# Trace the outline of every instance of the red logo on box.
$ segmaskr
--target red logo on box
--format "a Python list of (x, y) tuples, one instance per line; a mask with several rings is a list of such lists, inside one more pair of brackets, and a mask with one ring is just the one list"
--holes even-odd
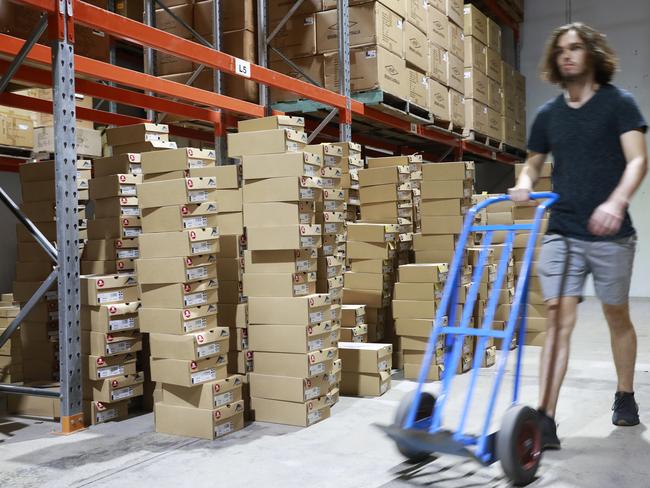
[(184, 284), (184, 290), (185, 292), (189, 292), (191, 289), (189, 284)]
[(309, 359), (311, 364), (316, 362), (316, 359), (314, 355), (310, 355)]
[(187, 309), (183, 311), (183, 314), (185, 318), (189, 318), (191, 316), (191, 312)]
[(110, 306), (109, 308), (109, 312), (110, 314), (114, 314), (118, 311), (117, 310), (115, 306)]
[(193, 231), (190, 232), (190, 237), (192, 240), (196, 239), (196, 233)]
[(181, 207), (181, 214), (183, 215), (187, 215), (189, 212), (188, 208), (186, 206), (182, 206), (184, 207)]
[(119, 384), (117, 380), (113, 380), (112, 383), (111, 382), (113, 388), (115, 388), (119, 386)]
[(114, 336), (113, 338), (112, 334), (107, 334), (106, 338), (107, 342), (110, 342), (114, 340)]
[(124, 175), (120, 175), (119, 177), (119, 181), (121, 182), (125, 182), (126, 180), (126, 176)]
[(120, 198), (121, 205), (122, 204), (126, 204), (127, 202), (127, 198), (124, 197)]
[(190, 364), (191, 371), (192, 370), (198, 369), (197, 368), (197, 363), (194, 361), (193, 360)]
[(199, 344), (204, 342), (205, 341), (205, 337), (204, 339), (203, 335), (197, 335), (196, 337), (197, 341)]
[(127, 219), (123, 219), (123, 225), (125, 226), (129, 226), (129, 220)]
[(186, 257), (186, 264), (189, 266), (191, 266), (193, 263), (192, 259), (188, 257), (187, 259)]
[(193, 152), (192, 148), (188, 148), (187, 153), (190, 156), (194, 155), (193, 154)]
[(102, 288), (105, 284), (104, 280), (100, 279), (97, 282), (97, 284), (98, 288)]
[(221, 418), (221, 413), (218, 409), (216, 412), (215, 410), (215, 419), (217, 419), (217, 420)]
[(129, 154), (129, 161), (134, 162), (135, 160), (136, 159), (134, 154)]
[(123, 246), (123, 242), (121, 240), (117, 240), (115, 244), (115, 245), (117, 248), (121, 248)]
[(96, 361), (97, 365), (101, 366), (105, 365), (105, 361), (103, 357), (99, 357)]
[(306, 228), (303, 226), (301, 226), (300, 229), (300, 233), (303, 234), (306, 232)]
[(193, 186), (193, 180), (189, 179), (187, 181), (187, 186), (188, 188), (192, 188)]
[(308, 335), (312, 335), (313, 333), (313, 329), (310, 325), (310, 327), (308, 327)]
[(214, 391), (215, 393), (219, 392), (221, 388), (220, 384), (215, 384), (214, 387)]

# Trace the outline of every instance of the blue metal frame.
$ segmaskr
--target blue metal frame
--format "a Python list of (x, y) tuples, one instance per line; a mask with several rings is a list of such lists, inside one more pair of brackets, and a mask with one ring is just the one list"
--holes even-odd
[[(517, 354), (512, 403), (516, 403), (519, 397), (523, 342), (526, 331), (526, 316), (528, 283), (535, 245), (545, 210), (556, 202), (560, 196), (551, 192), (537, 192), (530, 195), (532, 200), (546, 200), (538, 205), (533, 224), (495, 225), (474, 225), (475, 216), (481, 210), (495, 203), (511, 200), (508, 194), (489, 198), (473, 207), (467, 213), (457, 249), (454, 255), (445, 287), (425, 353), (418, 380), (415, 399), (409, 410), (403, 428), (425, 430), (433, 434), (441, 431), (441, 421), (450, 388), (461, 355), (464, 338), (468, 336), (478, 337), (468, 391), (457, 430), (452, 435), (453, 440), (464, 446), (476, 445), (475, 457), (487, 464), (495, 459), (488, 433), (498, 392), (504, 375), (509, 349), (514, 333), (518, 331), (520, 340)], [(469, 435), (464, 433), (478, 375), (478, 370), (489, 338), (503, 339), (503, 343), (483, 427), (480, 436)], [(530, 231), (508, 323), (505, 331), (493, 330), (492, 325), (498, 304), (499, 291), (506, 275), (516, 231)], [(495, 231), (506, 231), (505, 249), (500, 258), (497, 269), (496, 285), (489, 297), (481, 327), (470, 329), (469, 325), (487, 260), (489, 246)], [(445, 334), (447, 350), (441, 391), (436, 401), (432, 418), (415, 422), (423, 387), (434, 356), (439, 334)], [(477, 266), (473, 270), (472, 281), (460, 322), (456, 324), (456, 306), (462, 259), (471, 232), (485, 232)], [(448, 326), (443, 326), (442, 317), (448, 315)]]

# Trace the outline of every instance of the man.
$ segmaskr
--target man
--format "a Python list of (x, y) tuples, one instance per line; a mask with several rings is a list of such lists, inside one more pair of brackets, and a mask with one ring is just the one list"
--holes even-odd
[(560, 449), (554, 418), (559, 392), (567, 368), (571, 334), (576, 322), (577, 306), (581, 300), (586, 276), (591, 273), (609, 327), (618, 383), (613, 409), (613, 423), (619, 427), (639, 424), (638, 407), (635, 401), (633, 384), (636, 355), (636, 334), (629, 315), (628, 297), (637, 236), (626, 208), (647, 172), (647, 156), (645, 140), (646, 123), (632, 95), (610, 84), (617, 67), (617, 60), (604, 35), (581, 23), (573, 23), (557, 29), (550, 38), (541, 71), (546, 80), (561, 87), (563, 93), (540, 108), (531, 130), (526, 165), (515, 186), (508, 191), (514, 201), (527, 201), (548, 153), (554, 157), (552, 180), (560, 199), (552, 208), (547, 234), (543, 238), (539, 262), (540, 281), (548, 311), (547, 336), (541, 357), (540, 378), (540, 415), (543, 449)]

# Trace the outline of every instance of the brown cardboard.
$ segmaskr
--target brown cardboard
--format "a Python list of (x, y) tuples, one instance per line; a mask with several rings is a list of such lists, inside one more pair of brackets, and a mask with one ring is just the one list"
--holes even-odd
[(473, 130), (483, 135), (487, 135), (489, 130), (488, 125), (488, 109), (486, 105), (475, 100), (469, 100), (469, 99), (465, 101), (466, 127), (467, 130)]
[(447, 51), (443, 48), (433, 43), (429, 42), (428, 44), (429, 60), (429, 66), (427, 73), (430, 77), (439, 82), (446, 87), (449, 83), (448, 72), (449, 56)]
[[(414, 25), (407, 21), (404, 25), (404, 47), (405, 59), (408, 65), (410, 65), (419, 71), (424, 73), (429, 70), (428, 43), (426, 35)], [(412, 0), (416, 2), (419, 0)]]
[(321, 246), (321, 226), (317, 225), (296, 225), (292, 226), (272, 227), (257, 228), (251, 227), (247, 229), (249, 250), (282, 250), (293, 249), (316, 248)]
[(111, 333), (130, 330), (135, 330), (139, 329), (138, 312), (141, 303), (137, 301), (130, 303), (119, 303), (112, 305), (104, 305), (96, 307), (82, 307), (81, 312), (81, 323), (82, 329), (106, 333)]
[(473, 162), (469, 161), (463, 162), (450, 162), (432, 163), (424, 164), (422, 167), (422, 180), (473, 180), (475, 176), (475, 166)]
[[(221, 21), (225, 31), (245, 30), (256, 31), (255, 3), (254, 0), (223, 0), (221, 7)], [(194, 9), (199, 9), (198, 4)]]
[(128, 416), (128, 402), (127, 400), (106, 404), (100, 401), (84, 401), (84, 418), (87, 425), (96, 425), (112, 421), (116, 421), (126, 419)]
[(393, 300), (427, 300), (440, 299), (442, 295), (442, 284), (426, 283), (419, 283), (397, 282), (394, 286)]
[(153, 381), (188, 387), (217, 380), (222, 380), (228, 377), (226, 369), (227, 360), (226, 356), (222, 355), (196, 361), (192, 360), (180, 360), (157, 358), (150, 357), (151, 367), (151, 377)]
[(142, 183), (142, 176), (129, 174), (115, 174), (91, 179), (89, 183), (89, 197), (95, 200), (113, 197), (133, 197), (137, 196), (137, 189), (136, 185)]
[(249, 273), (244, 273), (243, 288), (244, 295), (249, 296), (261, 296), (263, 297), (284, 296), (290, 297), (307, 295), (316, 293), (316, 272), (300, 273)]
[[(403, 56), (404, 45), (403, 40), (403, 18), (398, 15), (378, 2), (372, 2), (359, 5), (349, 6), (350, 32), (350, 43), (352, 47), (376, 44), (389, 50), (398, 56)], [(316, 14), (316, 30), (317, 44), (319, 53), (326, 53), (338, 50), (338, 17), (336, 9), (322, 12)]]
[(502, 121), (500, 113), (488, 107), (488, 130), (487, 135), (492, 139), (499, 141), (501, 140), (502, 130)]
[(159, 401), (155, 405), (155, 422), (156, 432), (189, 437), (196, 437), (211, 440), (222, 437), (232, 432), (242, 429), (244, 424), (244, 400), (225, 405), (215, 409), (205, 409), (172, 405)]
[[(239, 328), (246, 328), (248, 324), (248, 303), (218, 303), (218, 310), (219, 322), (221, 326), (225, 326)], [(223, 288), (223, 283), (220, 288)]]
[(141, 209), (173, 205), (186, 205), (199, 203), (212, 202), (216, 201), (216, 178), (212, 177), (200, 178), (190, 178), (178, 179), (156, 182), (145, 182), (138, 186), (138, 202)]
[(449, 24), (449, 54), (457, 57), (460, 59), (464, 59), (465, 55), (465, 45), (464, 40), (463, 29), (451, 21)]
[(498, 53), (501, 53), (502, 39), (502, 34), (501, 27), (494, 21), (488, 17), (487, 20), (487, 45)]
[(448, 58), (448, 71), (447, 75), (449, 86), (452, 89), (463, 94), (465, 89), (464, 80), (464, 63), (462, 59), (449, 53)]
[(450, 102), (451, 120), (454, 126), (461, 128), (465, 126), (465, 106), (464, 108), (465, 101), (464, 96), (460, 93), (450, 88), (449, 92), (450, 98)]
[(212, 409), (238, 402), (242, 399), (242, 389), (244, 378), (239, 375), (234, 375), (224, 379), (202, 384), (194, 387), (188, 387), (166, 384), (162, 384), (162, 402), (168, 405), (174, 405), (191, 408), (204, 409)]
[(213, 329), (196, 332), (185, 335), (178, 335), (151, 333), (149, 336), (151, 352), (152, 357), (185, 360), (198, 360), (217, 356), (227, 354), (229, 343), (229, 329), (224, 327), (218, 327)]
[(140, 324), (140, 330), (143, 332), (163, 334), (173, 334), (180, 335), (217, 328), (217, 305), (212, 304), (203, 306), (191, 307), (183, 309), (141, 308), (139, 312)]
[(344, 276), (345, 287), (352, 289), (374, 290), (378, 291), (385, 290), (389, 290), (392, 285), (391, 276), (387, 275), (370, 273), (366, 273), (346, 272)]
[(326, 348), (337, 346), (340, 333), (340, 326), (334, 326), (330, 320), (305, 327), (301, 325), (282, 325), (250, 324), (248, 329), (250, 349), (256, 351), (290, 353), (305, 353)]
[(143, 174), (153, 174), (209, 167), (215, 165), (215, 154), (214, 150), (204, 150), (196, 148), (182, 148), (178, 149), (158, 151), (154, 153), (141, 153), (141, 169)]
[(465, 70), (464, 74), (465, 84), (465, 95), (466, 99), (475, 99), (483, 104), (487, 104), (489, 100), (488, 93), (488, 79), (486, 75), (475, 69), (470, 68)]
[(494, 110), (500, 115), (502, 110), (502, 102), (501, 100), (502, 96), (502, 92), (499, 83), (490, 78), (488, 80), (488, 107)]
[(381, 168), (365, 169), (359, 170), (359, 182), (362, 187), (367, 186), (390, 184), (400, 184), (408, 181), (410, 174), (409, 166), (391, 166)]
[(223, 258), (217, 257), (217, 272), (220, 279), (232, 281), (238, 281), (243, 278), (244, 264), (244, 260), (241, 258)]
[(464, 6), (464, 34), (467, 36), (471, 36), (475, 37), (487, 46), (488, 43), (488, 30), (487, 17), (477, 8), (472, 4)]
[(409, 102), (421, 108), (428, 109), (429, 85), (429, 79), (423, 73), (407, 68), (407, 74), (409, 82), (408, 94), (407, 98)]
[(101, 218), (116, 217), (140, 217), (140, 211), (138, 205), (137, 197), (113, 197), (95, 201), (95, 217), (101, 219)]
[(277, 352), (255, 352), (254, 361), (254, 372), (262, 374), (308, 378), (316, 377), (332, 369), (334, 361), (338, 359), (338, 353), (336, 348), (329, 348), (317, 351), (313, 351), (308, 354), (276, 353)]
[(487, 46), (476, 37), (469, 36), (465, 36), (464, 40), (465, 46), (465, 53), (464, 64), (465, 68), (472, 68), (480, 71), (485, 74), (487, 74)]
[(435, 317), (436, 311), (436, 302), (431, 300), (427, 301), (409, 300), (399, 300), (393, 299), (393, 318), (398, 319), (416, 319), (431, 318)]
[(295, 131), (287, 129), (278, 129), (276, 130), (261, 131), (250, 133), (232, 133), (228, 134), (228, 157), (239, 157), (250, 154), (254, 155), (259, 154), (294, 152), (301, 151), (307, 143), (307, 136), (305, 132)]
[(428, 7), (426, 0), (406, 0), (406, 14), (405, 19), (411, 24), (421, 31), (426, 36), (427, 31)]
[(354, 223), (348, 223), (348, 241), (354, 241), (380, 243), (396, 241), (398, 236), (399, 228), (396, 224)]
[(343, 363), (346, 372), (355, 372), (376, 374), (383, 371), (390, 372), (392, 365), (392, 356), (393, 348), (391, 344), (352, 343), (348, 342), (339, 342), (339, 353)]
[(430, 8), (428, 11), (428, 19), (427, 38), (432, 42), (446, 50), (449, 50), (449, 21), (445, 13), (439, 11), (439, 10)]
[(153, 284), (183, 283), (209, 279), (216, 279), (217, 273), (216, 256), (207, 254), (191, 257), (154, 258), (150, 259), (138, 259), (136, 263), (136, 269), (139, 285)]
[(109, 356), (119, 355), (136, 352), (142, 350), (142, 341), (141, 334), (136, 331), (123, 331), (108, 334), (97, 332), (82, 330), (81, 341), (82, 349), (91, 355), (108, 357)]
[(343, 395), (360, 396), (380, 396), (390, 389), (391, 383), (391, 379), (390, 372), (381, 372), (376, 374), (370, 373), (362, 373), (343, 371), (340, 389)]
[(485, 71), (489, 78), (500, 83), (502, 82), (501, 75), (501, 58), (500, 53), (495, 50), (491, 48), (487, 48), (486, 55), (486, 69)]
[[(134, 125), (109, 128), (106, 131), (106, 139), (108, 145), (115, 146), (140, 143), (140, 142), (163, 141), (168, 141), (169, 133), (169, 129), (167, 125), (161, 124), (144, 123)], [(162, 26), (157, 27), (162, 29)]]
[[(287, 64), (284, 60), (272, 60), (269, 64), (269, 69), (308, 83), (310, 79), (317, 82), (320, 86), (324, 86), (324, 59), (323, 55), (315, 55), (306, 57), (291, 59), (297, 68)], [(271, 102), (299, 100), (304, 96), (290, 91), (277, 88), (271, 88), (270, 94)]]
[(344, 342), (360, 342), (364, 343), (368, 342), (368, 324), (361, 324), (353, 327), (342, 327), (340, 331), (340, 340)]
[(137, 293), (136, 280), (134, 275), (109, 275), (107, 276), (83, 276), (81, 279), (81, 300), (82, 304), (91, 305), (99, 305), (111, 303), (130, 302), (137, 300)]
[(300, 403), (319, 398), (326, 395), (331, 388), (330, 382), (331, 378), (329, 373), (309, 379), (295, 377), (266, 375), (255, 373), (249, 373), (250, 389), (250, 393), (253, 398), (262, 398)]
[(399, 282), (424, 283), (440, 283), (445, 280), (448, 272), (448, 265), (444, 263), (438, 263), (434, 264), (415, 264), (403, 265), (399, 267)]
[(112, 217), (110, 218), (97, 218), (88, 222), (87, 237), (91, 239), (110, 239), (115, 238), (122, 239), (138, 237), (141, 232), (140, 217), (122, 217), (118, 218)]
[(309, 201), (295, 202), (282, 202), (248, 203), (244, 205), (244, 224), (248, 227), (267, 227), (280, 226), (303, 225), (315, 225), (314, 203)]
[(206, 280), (189, 283), (179, 283), (159, 285), (140, 285), (142, 306), (148, 308), (182, 308), (217, 303), (219, 294), (218, 288), (216, 280)]
[(449, 101), (449, 93), (447, 88), (442, 84), (430, 79), (428, 85), (428, 108), (435, 118), (445, 121), (450, 121), (451, 117)]
[(330, 416), (330, 410), (331, 398), (325, 402), (327, 396), (321, 399), (309, 401), (305, 403), (299, 403), (259, 398), (255, 397), (251, 399), (251, 408), (256, 421), (278, 423), (286, 425), (293, 425), (301, 427), (306, 427), (325, 419)]
[[(82, 127), (76, 127), (76, 147), (78, 155), (94, 157), (102, 157), (102, 152), (101, 133), (100, 131)], [(54, 136), (54, 130), (52, 125), (44, 127), (38, 127), (33, 130), (34, 152), (55, 153)], [(29, 136), (22, 135), (16, 131), (15, 137), (21, 137), (15, 142), (24, 144), (28, 142)], [(25, 121), (21, 121), (17, 127), (18, 129), (25, 125)]]
[(218, 227), (217, 204), (213, 202), (207, 202), (203, 203), (157, 207), (143, 209), (141, 221), (143, 233), (183, 231), (189, 229), (193, 229), (211, 227)]
[(180, 232), (165, 232), (141, 234), (138, 239), (140, 248), (139, 250), (141, 258), (152, 258), (181, 256), (181, 257), (205, 254), (213, 254), (219, 252), (219, 239), (218, 228), (209, 228), (187, 230)]
[[(317, 23), (316, 19), (317, 15), (311, 14), (306, 15), (294, 16), (289, 18), (282, 29), (278, 33), (274, 39), (273, 45), (282, 52), (289, 58), (298, 58), (317, 55)], [(276, 60), (281, 58), (278, 54), (271, 51), (270, 54), (271, 59)]]
[(347, 248), (346, 253), (348, 258), (353, 259), (363, 259), (386, 260), (392, 258), (395, 252), (395, 248), (394, 244), (388, 243), (372, 243), (351, 241), (347, 243)]
[(133, 375), (118, 376), (98, 381), (86, 382), (84, 392), (85, 399), (109, 403), (125, 400), (139, 396), (142, 396), (143, 392), (144, 375), (141, 371)]
[(233, 212), (231, 213), (222, 213), (218, 215), (218, 224), (220, 231), (221, 235), (227, 235), (240, 236), (244, 235), (243, 213), (239, 212)]
[(318, 263), (316, 259), (317, 253), (316, 248), (300, 250), (250, 251), (245, 251), (244, 260), (244, 265), (247, 272), (252, 273), (284, 273), (315, 272), (318, 268)]
[(473, 191), (473, 185), (471, 180), (439, 181), (423, 180), (421, 186), (421, 194), (423, 199), (434, 199), (457, 198), (466, 198), (470, 197)]
[(281, 178), (271, 178), (244, 182), (243, 195), (243, 203), (249, 203), (282, 202), (289, 202), (308, 201), (315, 200), (320, 194), (320, 183), (319, 178), (305, 177), (285, 177)]
[(243, 179), (250, 180), (266, 178), (293, 177), (299, 177), (303, 176), (314, 177), (318, 176), (318, 172), (322, 163), (319, 157), (308, 152), (292, 152), (294, 153), (274, 154), (248, 155), (243, 157), (242, 161)]
[(398, 336), (408, 336), (417, 337), (428, 340), (429, 337), (432, 331), (433, 323), (433, 318), (421, 319), (400, 319), (395, 320), (395, 331)]
[(316, 294), (303, 297), (249, 297), (249, 311), (251, 324), (276, 324), (299, 325), (307, 325), (316, 324), (324, 321), (331, 302), (329, 296), (325, 294)]
[(426, 200), (422, 201), (420, 206), (421, 210), (421, 216), (432, 216), (455, 215), (464, 215), (471, 206), (471, 202), (466, 199), (446, 199)]

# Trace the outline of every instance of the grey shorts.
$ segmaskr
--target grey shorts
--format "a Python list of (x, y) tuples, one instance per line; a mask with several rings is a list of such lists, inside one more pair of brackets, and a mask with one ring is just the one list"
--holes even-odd
[[(618, 305), (627, 303), (628, 299), (637, 239), (636, 235), (613, 241), (587, 241), (549, 233), (543, 237), (541, 250), (538, 262), (538, 273), (544, 299), (548, 300), (562, 296), (576, 296), (582, 298), (587, 275), (592, 274), (596, 293), (603, 304)], [(567, 277), (564, 277), (564, 272), (568, 253)]]

